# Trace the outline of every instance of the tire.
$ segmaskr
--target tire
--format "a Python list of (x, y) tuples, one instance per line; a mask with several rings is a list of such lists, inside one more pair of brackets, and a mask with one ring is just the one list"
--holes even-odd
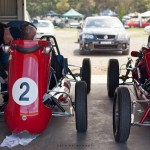
[(79, 54), (82, 55), (89, 55), (90, 53), (90, 51), (88, 51), (84, 48), (81, 46), (81, 43), (79, 46)]
[(125, 50), (127, 51), (122, 51), (122, 54), (125, 55), (129, 55), (129, 50)]
[(84, 55), (86, 53), (82, 50), (80, 50), (79, 53), (80, 55)]
[(83, 81), (78, 81), (77, 83), (76, 81), (75, 90), (75, 112), (76, 128), (77, 132), (82, 133), (82, 132), (86, 132), (87, 130), (87, 126), (88, 122), (87, 117), (87, 94), (86, 83)]
[(88, 55), (92, 53), (89, 51), (84, 50), (80, 50), (79, 54), (80, 52), (80, 55)]
[(128, 138), (130, 133), (131, 121), (131, 100), (129, 91), (127, 87), (118, 87), (115, 92), (113, 104), (113, 131), (114, 137), (116, 142), (121, 143), (126, 142)]
[(85, 55), (86, 53), (82, 47), (80, 43), (79, 52), (80, 55)]
[(86, 82), (87, 86), (87, 93), (89, 93), (91, 89), (91, 63), (89, 58), (84, 58), (82, 63), (81, 76), (81, 80)]
[(80, 55), (84, 55), (84, 51), (81, 45), (80, 40), (79, 43), (79, 53)]
[(119, 63), (117, 59), (110, 59), (108, 64), (107, 75), (107, 86), (108, 96), (111, 98), (113, 98), (115, 90), (119, 85)]

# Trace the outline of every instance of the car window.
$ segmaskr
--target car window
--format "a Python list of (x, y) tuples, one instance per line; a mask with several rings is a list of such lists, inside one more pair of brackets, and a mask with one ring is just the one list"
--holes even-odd
[(95, 18), (90, 18), (92, 19), (87, 19), (87, 20), (84, 26), (86, 28), (94, 28), (92, 27), (101, 28), (122, 28), (123, 26), (121, 22), (116, 18), (97, 18), (99, 19)]
[(52, 24), (45, 22), (37, 22), (39, 23), (35, 23), (33, 24), (37, 27), (48, 27), (52, 26)]

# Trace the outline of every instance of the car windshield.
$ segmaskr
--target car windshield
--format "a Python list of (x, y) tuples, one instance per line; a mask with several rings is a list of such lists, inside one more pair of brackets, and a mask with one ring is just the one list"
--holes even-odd
[(123, 26), (121, 22), (116, 18), (89, 18), (91, 19), (87, 19), (87, 20), (84, 27), (87, 28), (122, 28)]
[(37, 27), (47, 27), (51, 26), (51, 24), (46, 22), (38, 22), (33, 24)]

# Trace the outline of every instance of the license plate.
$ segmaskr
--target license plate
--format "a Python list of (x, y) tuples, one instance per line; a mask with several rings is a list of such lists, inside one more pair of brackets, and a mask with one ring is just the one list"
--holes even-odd
[(112, 44), (112, 42), (110, 41), (101, 41), (100, 44)]

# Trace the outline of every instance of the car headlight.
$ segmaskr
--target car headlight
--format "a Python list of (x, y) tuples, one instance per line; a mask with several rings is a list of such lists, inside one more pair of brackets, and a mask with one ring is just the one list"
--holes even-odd
[(128, 35), (126, 34), (118, 34), (117, 38), (120, 40), (124, 39), (128, 39)]
[(94, 39), (94, 35), (90, 34), (83, 34), (83, 39)]

